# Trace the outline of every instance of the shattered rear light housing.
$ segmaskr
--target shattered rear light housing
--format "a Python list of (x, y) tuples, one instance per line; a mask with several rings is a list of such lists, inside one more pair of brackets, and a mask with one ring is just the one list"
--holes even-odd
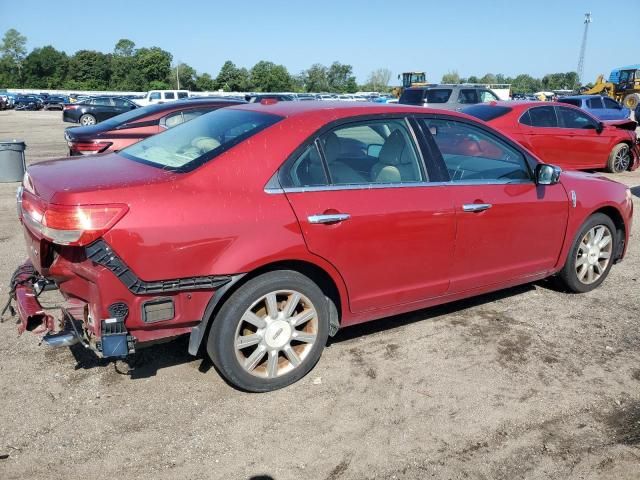
[(68, 206), (64, 205), (48, 204), (29, 192), (23, 190), (21, 202), (22, 219), (26, 226), (36, 235), (46, 239), (56, 244), (63, 245), (82, 246), (87, 245), (99, 238), (112, 228), (128, 211), (128, 206), (123, 204), (85, 205)]

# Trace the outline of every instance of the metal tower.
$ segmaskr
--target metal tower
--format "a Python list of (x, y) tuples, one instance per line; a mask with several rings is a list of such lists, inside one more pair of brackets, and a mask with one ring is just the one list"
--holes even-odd
[(589, 24), (592, 22), (591, 13), (585, 13), (584, 24), (584, 29), (582, 41), (579, 58), (577, 70), (578, 82), (581, 83), (583, 74), (584, 66), (584, 60), (586, 48), (588, 32)]

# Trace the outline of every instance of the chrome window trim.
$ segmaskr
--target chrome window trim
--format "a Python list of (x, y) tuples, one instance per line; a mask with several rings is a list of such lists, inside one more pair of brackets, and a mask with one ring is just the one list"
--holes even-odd
[(279, 188), (271, 186), (264, 188), (264, 192), (268, 194), (300, 193), (330, 191), (357, 190), (371, 190), (384, 189), (407, 188), (438, 187), (448, 186), (453, 187), (457, 186), (490, 185), (511, 185), (530, 184), (535, 185), (534, 180), (507, 180), (503, 181), (497, 180), (487, 180), (483, 181), (475, 180), (467, 181), (431, 182), (382, 183), (362, 184), (329, 185), (323, 186), (296, 187)]

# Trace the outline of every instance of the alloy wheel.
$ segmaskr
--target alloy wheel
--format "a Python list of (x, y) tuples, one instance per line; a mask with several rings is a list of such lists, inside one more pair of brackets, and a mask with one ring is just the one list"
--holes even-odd
[(264, 295), (252, 304), (242, 316), (235, 333), (234, 344), (237, 359), (241, 367), (252, 375), (263, 378), (275, 378), (291, 372), (305, 360), (315, 344), (318, 333), (318, 315), (315, 308), (309, 299), (300, 293), (292, 290), (278, 290)]
[(604, 225), (596, 225), (585, 233), (577, 249), (575, 266), (578, 280), (584, 284), (591, 284), (597, 281), (603, 275), (607, 268), (611, 259), (613, 244), (613, 236), (609, 228)]
[(614, 160), (614, 167), (617, 172), (621, 172), (625, 171), (629, 167), (630, 161), (630, 150), (628, 146), (624, 144), (616, 154)]

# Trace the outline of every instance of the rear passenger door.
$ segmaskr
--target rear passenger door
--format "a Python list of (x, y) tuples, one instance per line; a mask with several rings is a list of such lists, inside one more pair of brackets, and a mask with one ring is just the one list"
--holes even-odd
[(567, 150), (567, 154), (572, 160), (571, 166), (576, 169), (595, 168), (603, 168), (606, 164), (610, 150), (610, 139), (607, 132), (597, 132), (598, 121), (582, 110), (570, 107), (558, 106), (556, 109), (560, 126), (563, 133), (562, 137)]
[(564, 131), (560, 128), (555, 108), (551, 105), (547, 106), (539, 106), (528, 109), (521, 116), (519, 120), (519, 128), (523, 135), (522, 143), (545, 162), (551, 164), (563, 166), (570, 165), (576, 161), (570, 150), (566, 148), (564, 141)]
[(560, 254), (568, 215), (568, 198), (562, 185), (539, 186), (534, 182), (532, 169), (523, 153), (514, 145), (473, 123), (448, 117), (434, 115), (420, 120), (424, 126), (424, 130), (437, 147), (450, 180), (447, 192), (453, 201), (457, 219), (456, 245), (451, 273), (450, 293), (456, 293), (505, 284), (534, 275), (549, 272), (553, 269)]
[(114, 106), (113, 99), (105, 97), (94, 98), (91, 102), (93, 106), (92, 112), (98, 121), (102, 121), (109, 118), (113, 117), (115, 109)]
[(303, 145), (285, 164), (279, 172), (279, 181), (294, 210), (309, 250), (332, 264), (343, 277), (347, 286), (351, 311), (357, 312), (382, 309), (442, 295), (447, 293), (455, 238), (455, 217), (448, 189), (440, 183), (432, 183), (414, 139), (414, 133), (405, 117), (365, 120), (337, 125)]

